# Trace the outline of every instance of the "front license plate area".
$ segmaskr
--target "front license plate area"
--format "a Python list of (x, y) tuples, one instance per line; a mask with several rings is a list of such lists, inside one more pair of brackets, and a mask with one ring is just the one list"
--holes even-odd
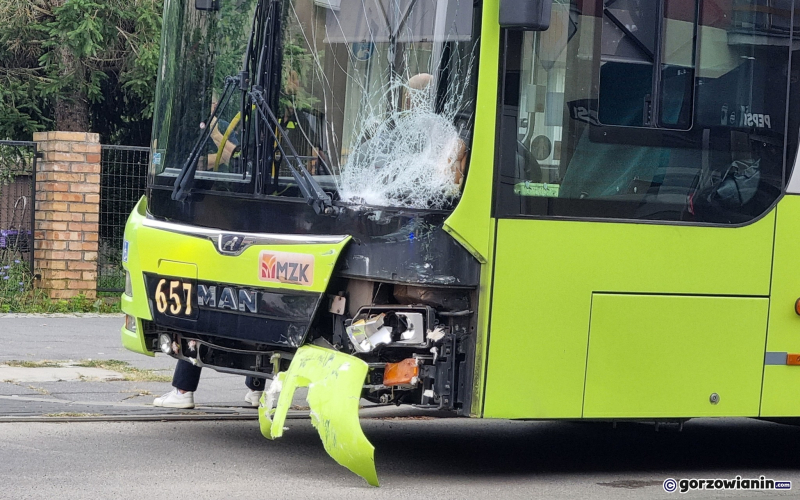
[(198, 315), (197, 298), (197, 281), (192, 279), (158, 276), (148, 276), (148, 291), (154, 315), (186, 320), (196, 320)]

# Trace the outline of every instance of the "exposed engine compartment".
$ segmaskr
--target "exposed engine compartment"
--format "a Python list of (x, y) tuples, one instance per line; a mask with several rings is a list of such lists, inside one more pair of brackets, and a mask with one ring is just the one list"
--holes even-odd
[[(276, 235), (306, 236), (309, 240), (340, 238), (342, 249), (333, 248), (338, 242), (322, 241), (290, 254), (287, 258), (308, 258), (307, 252), (316, 253), (316, 265), (324, 267), (324, 289), (307, 290), (252, 283), (248, 285), (199, 277), (193, 285), (198, 291), (193, 307), (198, 311), (196, 320), (188, 321), (162, 313), (152, 320), (142, 320), (142, 335), (149, 351), (158, 351), (223, 372), (269, 379), (288, 369), (299, 347), (312, 344), (357, 357), (370, 365), (362, 396), (376, 404), (409, 404), (469, 414), (475, 349), (477, 294), (481, 264), (444, 229), (448, 211), (358, 207), (348, 207), (331, 217), (319, 217), (308, 205), (269, 198), (250, 202), (226, 197), (224, 207), (212, 196), (187, 202), (191, 207), (174, 204), (163, 190), (152, 189), (149, 200), (153, 212), (178, 222), (190, 212), (196, 226), (173, 223), (166, 228), (155, 227), (163, 223), (150, 216), (146, 222), (154, 228), (193, 234), (196, 227), (215, 227), (211, 240), (220, 259), (233, 258), (220, 242), (235, 239), (252, 244)], [(164, 276), (151, 270), (145, 293), (151, 298)], [(223, 209), (237, 217), (224, 221), (216, 215)], [(262, 249), (257, 255), (273, 252)], [(260, 262), (252, 262), (254, 271)]]
[(321, 345), (328, 342), (332, 348), (359, 357), (368, 363), (369, 369), (362, 396), (369, 401), (380, 404), (410, 404), (420, 407), (469, 412), (469, 393), (464, 382), (471, 379), (469, 368), (475, 329), (473, 312), (474, 292), (466, 288), (451, 288), (418, 287), (401, 284), (355, 279), (339, 279), (328, 289), (338, 291), (328, 296), (328, 308), (320, 313), (311, 329), (312, 342)]
[[(469, 414), (471, 394), (468, 383), (472, 378), (471, 369), (474, 353), (475, 315), (471, 306), (475, 303), (475, 290), (468, 288), (438, 287), (417, 287), (403, 284), (335, 277), (318, 310), (304, 342), (358, 357), (367, 363), (369, 368), (361, 396), (374, 404), (408, 404), (423, 408), (453, 411), (462, 414)], [(271, 379), (277, 373), (287, 371), (295, 352), (272, 345), (255, 343), (158, 326), (151, 321), (143, 321), (144, 335), (152, 350), (160, 350), (180, 359), (223, 372)]]

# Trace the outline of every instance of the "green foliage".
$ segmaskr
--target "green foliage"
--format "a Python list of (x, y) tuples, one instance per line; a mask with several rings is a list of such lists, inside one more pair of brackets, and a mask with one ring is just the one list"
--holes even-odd
[(33, 150), (29, 148), (3, 145), (0, 145), (0, 186), (13, 182), (16, 177), (22, 175), (32, 175), (34, 159), (33, 156)]
[(35, 0), (28, 2), (17, 2), (13, 0), (0, 0), (0, 138), (28, 138), (34, 132), (43, 128), (47, 123), (47, 118), (42, 110), (42, 101), (38, 96), (37, 86), (44, 81), (38, 59), (42, 48), (34, 40), (41, 40), (44, 27), (36, 21), (39, 16)]
[(148, 121), (152, 116), (160, 37), (162, 0), (0, 0), (0, 138), (28, 139), (34, 131), (55, 127), (55, 106), (62, 102), (75, 107), (107, 102), (111, 106), (94, 106), (91, 127), (107, 138), (126, 134), (123, 129), (126, 123)]
[(27, 263), (23, 262), (19, 259), (15, 259), (0, 267), (0, 301), (8, 297), (23, 293), (28, 287), (30, 281)]
[(115, 313), (120, 311), (119, 301), (107, 301), (102, 299), (92, 300), (87, 298), (83, 295), (67, 300), (58, 300), (50, 299), (44, 291), (34, 288), (34, 280), (27, 262), (16, 259), (10, 259), (0, 266), (0, 313), (84, 313), (88, 312), (97, 313)]
[[(91, 131), (100, 132), (102, 141), (109, 144), (148, 145), (153, 115), (161, 36), (163, 0), (0, 0), (0, 139), (29, 140), (36, 131), (61, 128), (57, 122), (56, 106), (88, 107)], [(239, 74), (252, 20), (253, 0), (222, 1), (222, 10), (206, 35), (213, 43), (214, 59), (214, 87), (219, 93), (226, 77)], [(281, 108), (310, 109), (318, 100), (301, 85), (310, 79), (319, 62), (315, 61), (296, 19), (290, 19), (284, 36)], [(204, 57), (206, 52), (192, 50), (193, 55)], [(200, 40), (186, 40), (194, 48)]]
[(321, 58), (317, 62), (299, 20), (295, 15), (287, 13), (284, 22), (285, 29), (282, 42), (282, 80), (280, 102), (281, 113), (288, 107), (298, 110), (304, 110), (313, 109), (319, 100), (305, 89), (304, 83), (313, 81), (315, 72), (324, 64), (324, 51), (317, 52), (317, 57)]
[(243, 58), (246, 49), (252, 23), (253, 7), (256, 3), (250, 0), (245, 2), (227, 1), (222, 2), (218, 22), (213, 23), (207, 40), (213, 40), (216, 50), (216, 55), (214, 69), (214, 88), (220, 92), (224, 87), (225, 78), (229, 76), (235, 76), (242, 70)]

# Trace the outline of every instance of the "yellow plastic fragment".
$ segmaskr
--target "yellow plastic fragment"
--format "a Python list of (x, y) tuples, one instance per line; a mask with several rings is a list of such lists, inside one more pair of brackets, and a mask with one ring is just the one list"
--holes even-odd
[[(297, 387), (308, 387), (307, 401), (310, 407), (312, 423), (319, 433), (326, 451), (338, 463), (365, 479), (370, 485), (379, 486), (374, 459), (374, 448), (362, 431), (358, 414), (361, 391), (369, 366), (358, 358), (339, 352), (311, 345), (299, 348), (287, 372), (280, 374), (263, 396), (259, 410), (259, 421), (262, 434), (269, 439), (282, 437), (286, 416)], [(279, 391), (280, 395), (273, 417), (272, 402)]]

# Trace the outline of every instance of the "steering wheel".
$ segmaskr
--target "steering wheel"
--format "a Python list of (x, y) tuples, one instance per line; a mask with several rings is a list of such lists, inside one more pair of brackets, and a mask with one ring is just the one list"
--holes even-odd
[(236, 127), (241, 119), (241, 111), (234, 116), (234, 117), (229, 124), (218, 147), (218, 151), (217, 152), (213, 169), (214, 171), (218, 171), (219, 167), (225, 147), (230, 137), (233, 133)]

